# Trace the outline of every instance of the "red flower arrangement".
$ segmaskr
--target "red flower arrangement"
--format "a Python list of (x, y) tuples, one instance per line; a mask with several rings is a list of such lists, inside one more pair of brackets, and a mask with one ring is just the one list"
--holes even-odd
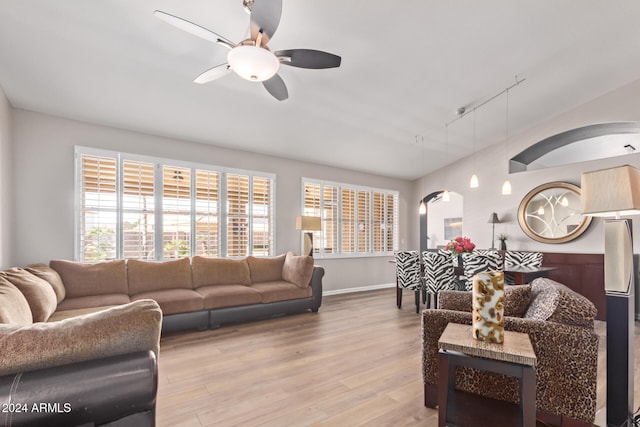
[(466, 252), (470, 252), (474, 250), (476, 246), (468, 237), (461, 237), (459, 236), (452, 240), (446, 245), (445, 249), (451, 251), (453, 255), (458, 255)]

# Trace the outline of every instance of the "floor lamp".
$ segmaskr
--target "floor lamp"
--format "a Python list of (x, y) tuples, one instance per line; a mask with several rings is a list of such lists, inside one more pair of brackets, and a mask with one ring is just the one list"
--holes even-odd
[(303, 254), (306, 255), (313, 256), (313, 231), (321, 231), (321, 217), (311, 216), (296, 216), (296, 230), (304, 231), (304, 245)]
[(493, 212), (490, 217), (488, 223), (492, 223), (492, 238), (491, 249), (495, 249), (495, 224), (500, 222), (499, 217), (498, 219), (497, 213)]
[(605, 220), (605, 284), (607, 317), (606, 334), (607, 384), (606, 407), (607, 426), (622, 426), (630, 422), (633, 415), (634, 381), (634, 290), (634, 276), (632, 224), (630, 219), (620, 219), (620, 216), (640, 215), (640, 170), (628, 165), (584, 173), (581, 179), (581, 207), (584, 215), (616, 218)]

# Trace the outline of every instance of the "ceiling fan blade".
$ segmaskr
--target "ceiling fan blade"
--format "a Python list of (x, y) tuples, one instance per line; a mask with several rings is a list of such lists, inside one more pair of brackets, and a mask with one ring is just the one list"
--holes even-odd
[(267, 91), (275, 98), (280, 101), (286, 100), (288, 97), (288, 91), (286, 86), (284, 82), (281, 77), (277, 73), (273, 77), (268, 80), (262, 82)]
[(282, 64), (284, 64), (296, 67), (312, 69), (319, 69), (340, 67), (341, 61), (341, 57), (327, 52), (309, 49), (292, 49), (288, 50), (275, 51), (275, 55), (280, 59)]
[(199, 25), (178, 17), (159, 10), (155, 10), (154, 14), (156, 17), (177, 28), (209, 41), (220, 44), (230, 49), (236, 46), (237, 44)]
[(260, 32), (263, 34), (261, 46), (265, 46), (273, 36), (277, 29), (280, 21), (282, 10), (282, 0), (254, 0), (251, 11), (250, 24), (250, 29), (251, 39), (256, 41)]
[(194, 79), (194, 83), (202, 84), (207, 83), (222, 77), (228, 74), (231, 70), (229, 64), (226, 63), (219, 65), (208, 70), (204, 72)]

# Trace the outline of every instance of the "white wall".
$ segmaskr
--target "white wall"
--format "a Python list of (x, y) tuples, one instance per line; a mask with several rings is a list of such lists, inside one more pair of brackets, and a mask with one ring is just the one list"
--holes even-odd
[[(19, 183), (15, 206), (15, 232), (17, 236), (13, 261), (17, 266), (35, 262), (46, 262), (55, 258), (72, 259), (74, 254), (74, 146), (79, 145), (173, 159), (275, 173), (276, 177), (276, 253), (283, 253), (289, 250), (300, 253), (301, 234), (295, 228), (295, 218), (301, 211), (301, 177), (305, 177), (394, 190), (400, 193), (400, 227), (401, 245), (406, 245), (407, 227), (409, 220), (406, 197), (411, 195), (412, 186), (410, 182), (324, 166), (172, 139), (79, 122), (17, 109), (13, 111), (14, 119), (15, 182)], [(395, 283), (394, 269), (387, 256), (343, 259), (317, 260), (317, 264), (326, 267), (324, 284), (327, 291)]]
[[(496, 212), (503, 223), (496, 225), (496, 235), (503, 233), (509, 236), (508, 249), (535, 250), (550, 252), (604, 253), (604, 234), (601, 219), (595, 218), (590, 227), (580, 238), (566, 244), (547, 244), (536, 242), (525, 235), (517, 222), (517, 212), (520, 201), (533, 188), (546, 182), (563, 181), (580, 185), (581, 173), (624, 164), (630, 164), (640, 168), (640, 153), (613, 158), (539, 170), (516, 173), (509, 175), (513, 190), (510, 196), (501, 195), (502, 184), (506, 177), (505, 142), (501, 142), (477, 153), (475, 164), (481, 187), (471, 190), (468, 185), (474, 164), (472, 155), (455, 163), (456, 173), (447, 174), (448, 189), (459, 193), (464, 197), (463, 220), (463, 233), (481, 247), (491, 240), (491, 224), (487, 223), (491, 212)], [(509, 137), (509, 159), (526, 148), (546, 138), (564, 131), (598, 123), (625, 121), (640, 121), (640, 79), (628, 85), (554, 118), (537, 124), (522, 133)], [(417, 202), (426, 195), (442, 189), (443, 168), (415, 181), (412, 200)], [(413, 209), (409, 234), (409, 245), (417, 248), (418, 242), (419, 219), (417, 209)], [(640, 219), (634, 221), (634, 236), (640, 236)]]
[(12, 230), (14, 185), (13, 187), (13, 170), (12, 166), (13, 162), (12, 147), (12, 109), (6, 96), (2, 88), (0, 86), (0, 270), (13, 265), (13, 256), (12, 247), (13, 235)]

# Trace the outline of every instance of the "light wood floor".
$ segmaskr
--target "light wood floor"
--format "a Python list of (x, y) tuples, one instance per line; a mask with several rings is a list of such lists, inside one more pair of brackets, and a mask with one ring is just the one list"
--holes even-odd
[[(420, 315), (416, 314), (412, 293), (405, 293), (403, 309), (398, 310), (395, 305), (395, 288), (375, 291), (326, 297), (318, 314), (305, 313), (274, 319), (224, 326), (217, 330), (201, 332), (187, 331), (168, 334), (162, 337), (159, 364), (159, 385), (157, 411), (157, 426), (359, 426), (437, 426), (437, 411), (423, 407), (423, 386), (421, 376), (421, 360)], [(600, 372), (598, 388), (598, 408), (604, 407), (605, 375)], [(604, 366), (604, 339), (602, 339), (600, 365)], [(598, 331), (604, 335), (604, 322), (598, 322)]]

